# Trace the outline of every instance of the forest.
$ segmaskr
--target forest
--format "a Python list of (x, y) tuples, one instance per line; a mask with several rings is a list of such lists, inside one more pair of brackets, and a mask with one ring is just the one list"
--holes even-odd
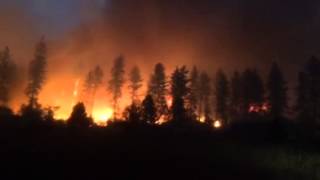
[[(253, 67), (229, 74), (220, 69), (212, 75), (194, 66), (190, 67), (183, 65), (176, 67), (172, 73), (166, 73), (166, 65), (160, 62), (154, 65), (151, 76), (143, 78), (138, 65), (126, 70), (126, 55), (120, 55), (113, 60), (113, 65), (108, 72), (98, 64), (84, 76), (85, 81), (77, 94), (79, 95), (68, 118), (63, 119), (56, 115), (59, 106), (43, 106), (40, 102), (39, 95), (47, 79), (48, 63), (48, 45), (44, 38), (36, 44), (34, 54), (29, 63), (27, 74), (21, 75), (19, 64), (15, 63), (9, 47), (5, 47), (0, 53), (0, 125), (1, 159), (10, 165), (5, 168), (10, 172), (12, 166), (38, 177), (47, 178), (64, 172), (62, 177), (72, 179), (77, 177), (86, 179), (105, 178), (163, 179), (168, 178), (205, 179), (209, 178), (228, 179), (240, 178), (255, 179), (315, 179), (320, 178), (319, 168), (320, 158), (317, 150), (319, 138), (320, 108), (320, 60), (314, 56), (306, 60), (305, 66), (297, 73), (296, 81), (298, 85), (295, 89), (294, 94), (289, 96), (287, 81), (281, 67), (275, 62), (270, 62), (270, 68), (267, 77), (262, 77), (258, 70)], [(28, 80), (24, 90), (27, 101), (16, 111), (10, 107), (10, 102), (14, 97), (13, 88), (18, 82), (19, 76), (26, 76)], [(95, 99), (100, 98), (96, 92), (102, 88), (110, 94), (112, 107), (97, 114), (95, 110)], [(124, 107), (121, 103), (124, 89), (130, 93), (130, 103)], [(31, 160), (37, 164), (33, 168), (27, 165)], [(142, 93), (144, 81), (147, 85), (146, 92)], [(8, 173), (9, 178), (15, 174)]]

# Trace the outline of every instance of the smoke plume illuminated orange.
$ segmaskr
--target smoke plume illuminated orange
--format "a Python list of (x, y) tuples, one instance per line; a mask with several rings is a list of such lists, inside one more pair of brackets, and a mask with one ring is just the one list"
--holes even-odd
[[(167, 31), (157, 26), (162, 24), (161, 13), (153, 3), (145, 0), (147, 8), (143, 8), (144, 4), (140, 4), (145, 11), (141, 11), (135, 8), (127, 10), (123, 3), (116, 1), (113, 5), (120, 8), (116, 14), (103, 11), (101, 16), (91, 19), (80, 26), (75, 27), (63, 36), (52, 38), (48, 38), (48, 65), (46, 81), (39, 95), (39, 103), (44, 107), (59, 107), (55, 113), (55, 118), (62, 120), (68, 119), (75, 104), (83, 100), (81, 96), (83, 89), (83, 84), (85, 77), (89, 70), (98, 65), (103, 69), (105, 76), (101, 87), (98, 91), (93, 104), (84, 102), (86, 106), (88, 115), (94, 118), (96, 124), (103, 125), (110, 119), (112, 119), (112, 101), (111, 94), (107, 92), (107, 86), (110, 79), (110, 71), (114, 59), (121, 54), (125, 57), (126, 80), (129, 71), (132, 66), (136, 65), (140, 67), (144, 82), (144, 86), (139, 93), (141, 100), (144, 96), (147, 88), (146, 84), (148, 81), (154, 65), (159, 62), (163, 63), (166, 68), (166, 73), (168, 77), (174, 68), (179, 65), (193, 66), (197, 60), (205, 59), (200, 50), (204, 39), (200, 36), (203, 32), (188, 33), (183, 31), (180, 26), (174, 27), (175, 31)], [(33, 34), (33, 39), (25, 42), (28, 46), (23, 54), (22, 52), (24, 72), (20, 74), (26, 74), (27, 69), (34, 50), (30, 44), (35, 43), (37, 40)], [(25, 87), (25, 81), (19, 90), (14, 96), (14, 110), (18, 111), (21, 104), (27, 102), (23, 91)], [(131, 102), (127, 82), (123, 87), (123, 95), (120, 101), (120, 110), (119, 115)], [(121, 14), (133, 11), (143, 15), (138, 18), (121, 21), (120, 17), (128, 17)], [(172, 107), (172, 98), (168, 97), (168, 106)], [(14, 50), (23, 48), (13, 46)], [(145, 22), (140, 26), (136, 26), (140, 22)], [(22, 44), (13, 42), (5, 44)], [(194, 44), (198, 44), (199, 48), (195, 48)], [(20, 29), (18, 28), (11, 28), (14, 30)], [(127, 29), (122, 27), (130, 27)], [(41, 36), (41, 34), (34, 34)]]

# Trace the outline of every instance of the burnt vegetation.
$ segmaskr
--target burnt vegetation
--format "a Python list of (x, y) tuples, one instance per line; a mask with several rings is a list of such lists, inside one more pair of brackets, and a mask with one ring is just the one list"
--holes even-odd
[[(0, 52), (0, 127), (1, 157), (2, 161), (15, 166), (15, 168), (37, 177), (47, 178), (51, 177), (87, 179), (103, 178), (150, 179), (207, 179), (211, 178), (226, 179), (244, 178), (249, 179), (291, 179), (316, 178), (320, 176), (317, 171), (318, 155), (314, 153), (318, 150), (320, 114), (320, 60), (313, 56), (298, 75), (298, 85), (296, 89), (296, 103), (290, 107), (288, 101), (288, 88), (284, 75), (276, 62), (272, 63), (268, 76), (264, 79), (255, 68), (235, 72), (230, 75), (219, 69), (212, 77), (206, 72), (194, 67), (190, 70), (185, 66), (176, 67), (172, 74), (166, 75), (165, 64), (157, 63), (148, 81), (148, 89), (145, 96), (141, 96), (140, 90), (144, 80), (141, 76), (139, 66), (134, 66), (126, 79), (125, 56), (120, 56), (115, 59), (106, 88), (112, 94), (114, 111), (113, 119), (104, 127), (95, 124), (91, 116), (94, 99), (98, 87), (103, 86), (103, 79), (106, 75), (101, 67), (97, 66), (87, 74), (84, 90), (89, 102), (80, 102), (75, 105), (69, 118), (64, 121), (55, 119), (55, 107), (43, 107), (39, 102), (38, 96), (46, 79), (47, 63), (47, 45), (43, 38), (36, 46), (35, 54), (29, 66), (27, 87), (25, 92), (29, 102), (21, 106), (20, 112), (13, 112), (8, 105), (12, 96), (11, 90), (17, 81), (17, 66), (12, 59), (9, 47)], [(122, 113), (119, 108), (125, 80), (130, 81), (131, 103)], [(278, 164), (277, 149), (285, 154), (279, 159), (293, 165), (288, 167)], [(300, 166), (308, 155), (313, 156), (315, 160)], [(293, 157), (297, 156), (302, 159), (297, 163)], [(268, 158), (273, 158), (275, 162), (267, 162)], [(269, 150), (270, 155), (260, 155)], [(30, 161), (35, 162), (35, 166), (29, 166)], [(14, 179), (15, 174), (5, 174)], [(11, 170), (9, 165), (5, 168)]]

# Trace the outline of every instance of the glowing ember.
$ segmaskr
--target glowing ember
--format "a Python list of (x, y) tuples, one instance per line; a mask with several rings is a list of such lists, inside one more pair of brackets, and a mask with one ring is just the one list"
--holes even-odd
[(165, 116), (161, 116), (161, 118), (157, 121), (154, 123), (157, 125), (161, 125), (167, 122), (165, 118)]
[(267, 112), (271, 109), (270, 108), (268, 103), (264, 103), (262, 104), (251, 104), (249, 107), (249, 113), (262, 113)]
[(257, 106), (253, 105), (252, 104), (249, 108), (249, 112), (251, 113), (256, 112), (258, 112), (258, 110)]
[(263, 104), (261, 109), (263, 109), (261, 110), (266, 112), (269, 111), (269, 107), (268, 104), (265, 103)]
[(200, 118), (200, 122), (203, 123), (205, 123), (205, 118), (206, 120), (205, 116), (201, 116)]
[(173, 101), (172, 97), (170, 96), (169, 95), (166, 99), (167, 103), (167, 105), (169, 108), (172, 107)]
[(213, 123), (214, 128), (218, 128), (217, 129), (222, 127), (222, 125), (221, 121), (217, 120)]
[(99, 109), (100, 108), (95, 108), (93, 111), (92, 118), (93, 116), (94, 122), (94, 123), (98, 125), (99, 126), (106, 126), (108, 121), (112, 119), (113, 117), (113, 113), (114, 113), (113, 109), (109, 108), (105, 108)]

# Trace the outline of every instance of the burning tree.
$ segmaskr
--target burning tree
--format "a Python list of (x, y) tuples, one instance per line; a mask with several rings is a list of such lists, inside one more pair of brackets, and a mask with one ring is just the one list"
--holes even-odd
[(148, 94), (150, 94), (154, 100), (157, 111), (157, 115), (156, 119), (158, 120), (164, 115), (168, 112), (168, 108), (166, 100), (166, 97), (168, 93), (167, 86), (168, 86), (167, 83), (165, 72), (165, 68), (164, 68), (163, 64), (159, 63), (155, 66), (154, 72), (151, 77), (150, 80), (148, 90)]
[(124, 67), (124, 58), (121, 56), (119, 56), (119, 57), (115, 59), (114, 64), (111, 70), (111, 79), (109, 82), (108, 90), (112, 93), (113, 97), (113, 102), (114, 116), (113, 116), (116, 120), (118, 112), (119, 108), (119, 99), (121, 98), (122, 94), (122, 88), (124, 84), (125, 81), (124, 76), (125, 72)]
[(45, 81), (46, 72), (47, 60), (47, 47), (45, 42), (43, 38), (42, 38), (40, 42), (36, 45), (36, 48), (34, 58), (30, 63), (29, 68), (29, 76), (28, 85), (26, 89), (26, 94), (29, 98), (29, 106), (32, 108), (36, 108), (39, 106), (38, 101), (38, 95)]
[(132, 102), (136, 102), (139, 101), (139, 96), (138, 92), (139, 90), (142, 86), (142, 81), (143, 81), (141, 76), (139, 67), (138, 66), (134, 66), (131, 71), (129, 75), (130, 84), (129, 87), (131, 91), (131, 94)]
[(88, 103), (90, 107), (91, 111), (90, 115), (92, 112), (93, 107), (94, 109), (94, 104), (96, 93), (99, 88), (102, 84), (103, 76), (103, 72), (100, 66), (96, 66), (93, 70), (89, 71), (89, 72), (87, 75), (85, 83), (85, 91), (86, 97), (89, 102)]
[(216, 75), (215, 84), (214, 98), (215, 106), (215, 110), (216, 118), (221, 120), (226, 121), (228, 120), (228, 110), (229, 92), (229, 83), (227, 78), (225, 74), (222, 70), (219, 70)]
[(13, 85), (15, 80), (16, 66), (12, 61), (12, 60), (9, 48), (7, 47), (1, 52), (0, 53), (0, 106), (7, 106), (10, 99), (10, 89), (11, 89)]
[(267, 83), (268, 95), (268, 101), (270, 105), (270, 113), (272, 118), (281, 118), (283, 115), (288, 105), (287, 102), (287, 88), (286, 83), (284, 79), (284, 77), (277, 63), (274, 62), (271, 69), (269, 74)]

